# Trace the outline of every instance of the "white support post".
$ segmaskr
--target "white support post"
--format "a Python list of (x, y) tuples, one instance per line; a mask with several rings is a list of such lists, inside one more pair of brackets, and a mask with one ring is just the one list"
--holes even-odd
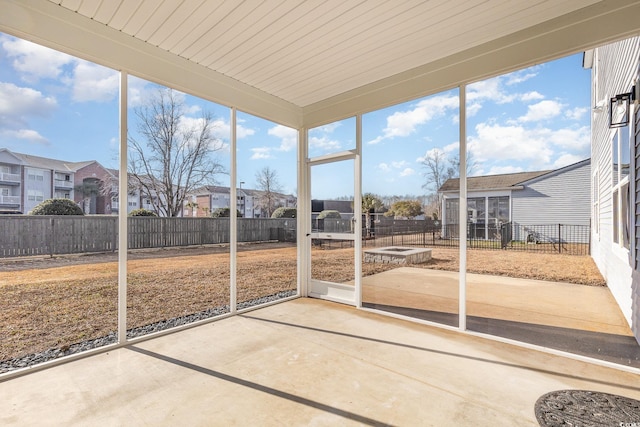
[(237, 183), (237, 140), (236, 135), (237, 117), (236, 119), (237, 112), (235, 107), (231, 107), (230, 128), (231, 132), (230, 139), (230, 152), (231, 156), (230, 175), (230, 213), (229, 217), (230, 221), (230, 313), (236, 313), (237, 309), (237, 225), (237, 191), (236, 187)]
[(128, 239), (127, 214), (128, 177), (127, 168), (128, 164), (127, 155), (128, 142), (127, 144), (128, 126), (127, 115), (128, 105), (128, 73), (121, 70), (120, 75), (119, 110), (119, 167), (118, 198), (119, 202), (118, 217), (118, 344), (124, 344), (127, 340), (126, 334), (127, 326), (127, 261)]
[(462, 84), (459, 88), (459, 157), (459, 242), (459, 257), (460, 261), (459, 270), (459, 328), (462, 332), (466, 330), (466, 278), (467, 260), (466, 256), (467, 248), (467, 193), (466, 170), (466, 85)]
[(355, 272), (355, 304), (357, 308), (362, 308), (362, 114), (356, 115), (356, 153), (354, 169), (354, 205), (355, 225), (354, 248), (355, 252), (354, 256)]
[(296, 238), (297, 244), (297, 289), (299, 296), (308, 297), (308, 287), (310, 279), (310, 240), (308, 236), (310, 233), (310, 220), (311, 216), (310, 207), (310, 199), (308, 187), (307, 139), (308, 131), (306, 128), (299, 128), (298, 134), (297, 184), (298, 192), (297, 197), (297, 234)]

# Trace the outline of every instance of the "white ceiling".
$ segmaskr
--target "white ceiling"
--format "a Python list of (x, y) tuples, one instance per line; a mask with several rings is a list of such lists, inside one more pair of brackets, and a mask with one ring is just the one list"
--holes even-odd
[(181, 57), (302, 107), (358, 87), (431, 62), (592, 4), (599, 0), (311, 0), (250, 0), (244, 1), (180, 0), (50, 0), (65, 8)]
[(0, 30), (165, 84), (290, 125), (313, 124), (410, 99), (480, 78), (565, 54), (640, 31), (640, 0), (225, 0), (0, 0)]

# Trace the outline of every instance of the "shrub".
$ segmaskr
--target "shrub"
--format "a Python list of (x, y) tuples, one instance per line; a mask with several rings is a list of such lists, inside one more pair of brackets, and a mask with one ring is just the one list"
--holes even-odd
[(321, 211), (317, 218), (320, 219), (341, 219), (341, 214), (336, 210), (324, 210), (322, 211)]
[(69, 199), (59, 198), (54, 199), (49, 199), (42, 202), (36, 206), (33, 210), (28, 213), (31, 215), (84, 215), (84, 213), (78, 204)]
[(152, 211), (143, 208), (139, 208), (134, 210), (129, 213), (129, 216), (136, 217), (154, 217), (158, 216)]
[[(211, 217), (216, 218), (225, 218), (230, 217), (230, 208), (226, 207), (227, 208), (218, 208), (213, 211), (211, 215)], [(237, 217), (242, 217), (241, 211), (237, 210)]]
[(275, 210), (271, 216), (271, 218), (296, 218), (297, 216), (297, 210), (296, 208), (288, 207), (280, 207)]

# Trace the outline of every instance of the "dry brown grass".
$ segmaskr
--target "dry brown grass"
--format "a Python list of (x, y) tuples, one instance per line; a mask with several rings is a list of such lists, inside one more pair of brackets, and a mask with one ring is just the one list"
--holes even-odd
[[(55, 259), (36, 259), (26, 262), (4, 261), (0, 266), (0, 361), (6, 359), (103, 336), (117, 329), (117, 264), (113, 255), (94, 257), (67, 257)], [(128, 263), (128, 327), (132, 328), (229, 304), (229, 254), (223, 249), (187, 249), (133, 255)], [(605, 285), (590, 257), (494, 251), (468, 251), (468, 272), (592, 285)], [(239, 252), (237, 278), (238, 302), (246, 301), (296, 288), (296, 247), (277, 247), (273, 249), (245, 250)], [(326, 250), (314, 249), (312, 256), (312, 277), (338, 282), (353, 280), (353, 249)], [(456, 271), (459, 264), (457, 249), (436, 249), (431, 262), (420, 267)], [(363, 264), (364, 276), (392, 269), (393, 265)]]

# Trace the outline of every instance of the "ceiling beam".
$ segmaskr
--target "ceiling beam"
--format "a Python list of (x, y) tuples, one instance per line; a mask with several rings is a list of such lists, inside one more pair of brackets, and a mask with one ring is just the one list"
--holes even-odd
[(454, 88), (462, 83), (466, 84), (555, 59), (617, 40), (640, 34), (640, 0), (604, 0), (598, 3), (529, 28), (433, 62), (304, 107), (304, 125), (311, 128), (349, 117), (387, 107)]

